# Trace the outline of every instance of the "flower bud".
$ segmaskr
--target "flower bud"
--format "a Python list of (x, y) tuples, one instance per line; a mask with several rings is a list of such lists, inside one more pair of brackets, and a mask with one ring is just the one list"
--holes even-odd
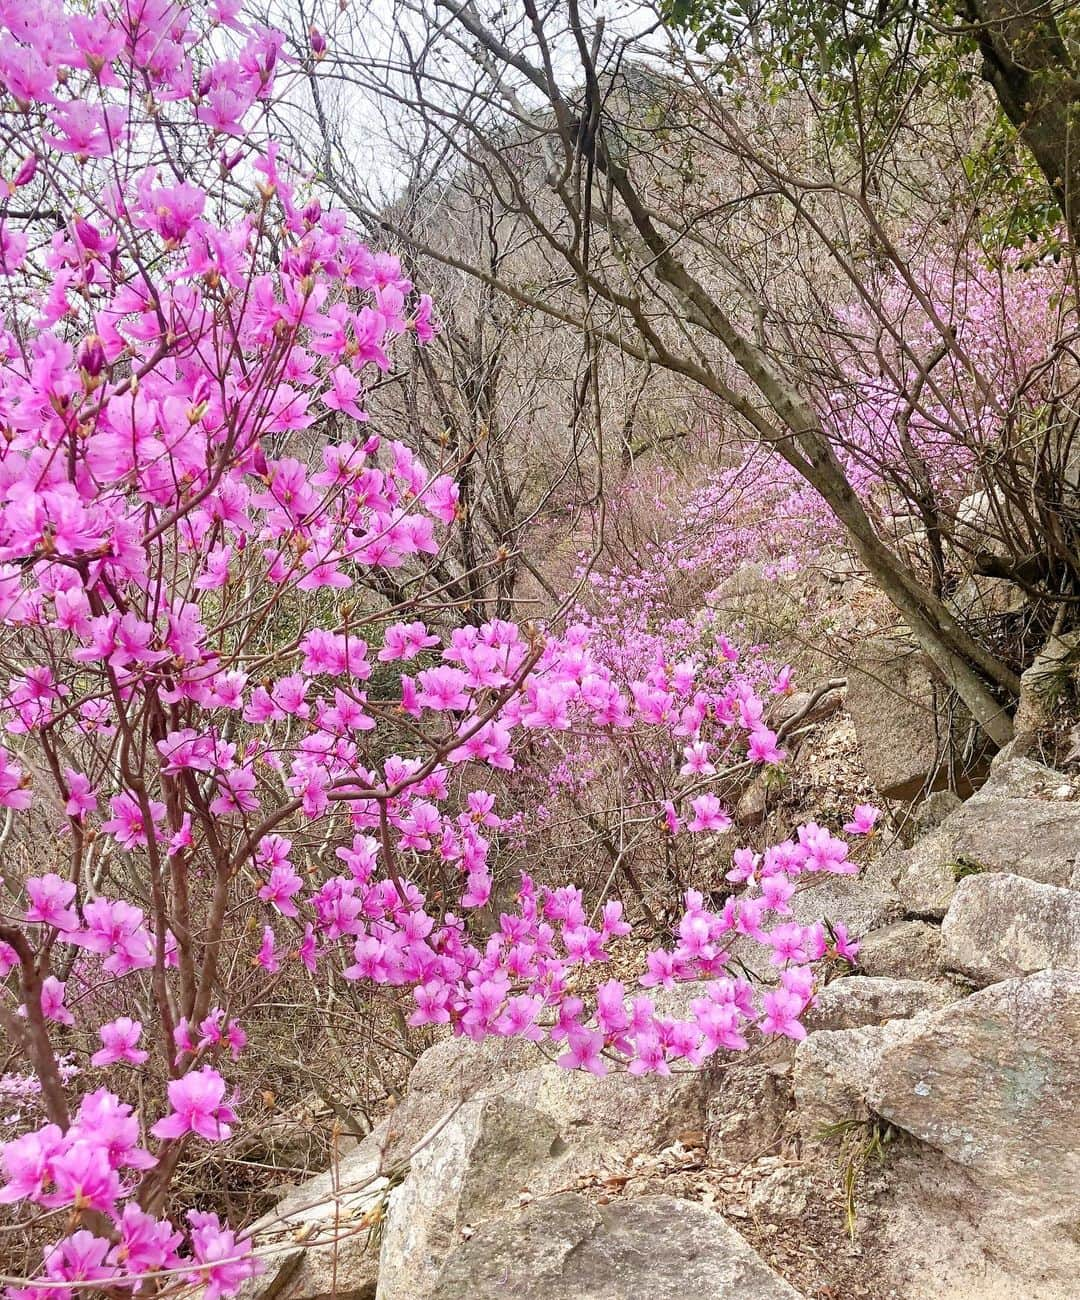
[(11, 182), (11, 187), (16, 188), (29, 183), (35, 175), (38, 167), (38, 160), (36, 154), (30, 154), (22, 161)]
[(95, 226), (81, 217), (76, 217), (74, 223), (74, 229), (77, 240), (88, 252), (95, 252), (99, 250), (101, 243), (100, 233)]
[(81, 371), (92, 380), (98, 378), (106, 367), (106, 361), (102, 341), (97, 335), (88, 335), (81, 344), (78, 353), (78, 364)]

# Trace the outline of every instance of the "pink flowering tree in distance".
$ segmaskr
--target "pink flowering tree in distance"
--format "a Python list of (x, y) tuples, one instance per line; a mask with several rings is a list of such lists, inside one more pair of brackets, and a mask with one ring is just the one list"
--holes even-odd
[[(457, 624), (441, 593), (434, 566), (459, 513), (453, 465), (427, 466), (366, 423), (363, 392), (389, 367), (395, 338), (431, 338), (432, 310), (390, 255), (369, 250), (273, 147), (274, 110), (324, 46), (292, 51), (228, 0), (197, 10), (168, 0), (11, 0), (0, 16), (0, 117), (6, 170), (0, 202), (0, 725), (0, 795), (9, 860), (0, 880), (0, 1022), (30, 1097), (0, 1154), (0, 1198), (41, 1244), (26, 1278), (7, 1277), (9, 1300), (65, 1300), (82, 1286), (126, 1295), (169, 1277), (202, 1284), (209, 1299), (231, 1294), (259, 1267), (249, 1242), (213, 1214), (176, 1204), (169, 1185), (191, 1151), (229, 1139), (258, 1080), (245, 1073), (247, 1011), (290, 969), (315, 981), (326, 968), (397, 998), (411, 1025), (533, 1040), (569, 1068), (664, 1073), (746, 1045), (753, 1032), (798, 1037), (820, 957), (852, 951), (844, 934), (790, 920), (790, 897), (800, 874), (853, 871), (846, 842), (813, 825), (761, 855), (737, 853), (730, 897), (715, 910), (690, 890), (670, 942), (650, 953), (637, 991), (609, 979), (589, 1003), (569, 992), (573, 968), (602, 961), (628, 928), (618, 899), (521, 876), (514, 901), (494, 924), (473, 924), (490, 907), (493, 856), (510, 810), (464, 769), (513, 771), (524, 749), (548, 770), (563, 750), (537, 741), (569, 736), (592, 753), (631, 744), (669, 764), (664, 782), (635, 792), (640, 814), (676, 834), (713, 836), (730, 822), (710, 783), (724, 765), (781, 761), (758, 688), (769, 679), (738, 671), (717, 629), (708, 630), (709, 664), (679, 628), (673, 655), (638, 629), (638, 659), (614, 661), (609, 629), (563, 619), (546, 628)], [(764, 945), (778, 978), (761, 991), (728, 968), (733, 940)], [(684, 1018), (661, 1015), (647, 991), (700, 980)], [(408, 603), (388, 604), (383, 576), (399, 569)], [(846, 830), (863, 835), (874, 821), (864, 808)]]

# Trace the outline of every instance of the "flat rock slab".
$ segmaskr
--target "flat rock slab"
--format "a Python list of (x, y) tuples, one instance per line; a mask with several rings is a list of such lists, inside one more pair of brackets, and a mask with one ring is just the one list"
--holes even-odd
[(878, 1025), (890, 1020), (910, 1018), (919, 1012), (943, 1006), (955, 996), (949, 988), (919, 980), (861, 976), (855, 975), (833, 980), (818, 993), (816, 1004), (803, 1015), (803, 1024), (808, 1031), (849, 1029), (867, 1025)]
[(953, 852), (957, 861), (987, 870), (1013, 874), (1043, 883), (1064, 886), (1080, 884), (1077, 865), (1080, 860), (1080, 804), (1033, 798), (980, 799), (970, 801), (942, 824), (950, 831)]
[(922, 917), (943, 917), (955, 896), (958, 879), (973, 873), (1005, 873), (1060, 887), (1080, 887), (1080, 803), (1028, 797), (1003, 797), (981, 794), (968, 801), (907, 853), (897, 883), (905, 912)]
[(980, 987), (1050, 968), (1080, 969), (1080, 891), (1042, 884), (1012, 875), (997, 873), (974, 875), (961, 881), (941, 927), (943, 966), (969, 978)]
[(670, 1300), (801, 1300), (800, 1294), (775, 1273), (720, 1215), (699, 1205), (669, 1197), (649, 1197), (596, 1206), (579, 1195), (567, 1194), (539, 1202), (516, 1216), (499, 1219), (482, 1226), (448, 1258), (431, 1293), (433, 1300)]
[(941, 968), (941, 941), (940, 928), (925, 921), (904, 920), (876, 929), (862, 936), (857, 959), (858, 969), (862, 974), (873, 977), (933, 979), (939, 975)]

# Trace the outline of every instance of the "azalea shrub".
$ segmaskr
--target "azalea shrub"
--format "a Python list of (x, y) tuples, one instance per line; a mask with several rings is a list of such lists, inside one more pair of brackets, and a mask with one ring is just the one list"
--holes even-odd
[[(441, 595), (437, 560), (461, 514), (453, 465), (426, 465), (367, 421), (363, 393), (391, 368), (395, 339), (429, 340), (438, 322), (393, 255), (371, 250), (274, 147), (274, 115), (326, 46), (318, 32), (299, 50), (225, 0), (199, 12), (168, 0), (109, 0), (92, 6), (28, 0), (6, 6), (0, 19), (0, 115), (9, 165), (0, 215), (0, 655), (0, 805), (6, 814), (0, 910), (0, 1019), (8, 1046), (0, 1201), (43, 1249), (6, 1287), (9, 1300), (65, 1299), (83, 1285), (128, 1294), (171, 1279), (201, 1284), (209, 1300), (232, 1293), (260, 1267), (242, 1226), (177, 1201), (172, 1184), (191, 1152), (230, 1139), (260, 1084), (247, 1036), (252, 1006), (272, 1002), (281, 979), (335, 977), (393, 997), (411, 1026), (533, 1040), (568, 1069), (665, 1073), (747, 1045), (754, 1033), (799, 1036), (821, 958), (854, 953), (844, 931), (790, 917), (799, 877), (854, 870), (847, 841), (814, 824), (764, 853), (736, 852), (722, 904), (688, 890), (669, 942), (647, 953), (638, 989), (608, 979), (588, 1001), (572, 993), (576, 969), (602, 962), (631, 929), (619, 898), (522, 873), (512, 903), (492, 923), (492, 867), (503, 837), (536, 809), (499, 805), (507, 774), (536, 763), (535, 787), (558, 780), (553, 753), (608, 754), (631, 744), (674, 765), (664, 784), (635, 791), (639, 812), (674, 835), (713, 836), (731, 825), (711, 783), (726, 767), (782, 761), (761, 696), (787, 679), (735, 670), (735, 652), (718, 629), (708, 632), (716, 662), (686, 651), (670, 663), (640, 627), (637, 656), (614, 661), (610, 634), (588, 619), (556, 618), (547, 627), (463, 623)], [(759, 989), (729, 966), (735, 940), (761, 945), (777, 977)], [(649, 990), (699, 981), (685, 1017), (663, 1015)], [(875, 814), (861, 808), (845, 832), (869, 833)]]

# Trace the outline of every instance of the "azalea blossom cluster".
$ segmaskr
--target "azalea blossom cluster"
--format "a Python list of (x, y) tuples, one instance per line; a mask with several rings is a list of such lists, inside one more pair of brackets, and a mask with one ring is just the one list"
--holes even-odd
[[(515, 914), (502, 915), (499, 929), (481, 949), (471, 944), (465, 924), (450, 914), (434, 917), (421, 893), (405, 880), (376, 879), (377, 842), (362, 833), (337, 853), (348, 873), (329, 877), (309, 901), (314, 915), (295, 957), (312, 965), (338, 942), (351, 948), (353, 959), (345, 977), (412, 989), (411, 1025), (444, 1024), (477, 1041), (489, 1036), (518, 1037), (554, 1047), (559, 1065), (602, 1075), (617, 1066), (639, 1075), (699, 1066), (717, 1051), (745, 1049), (751, 1029), (798, 1039), (806, 1035), (798, 1018), (815, 997), (814, 962), (828, 956), (852, 959), (858, 949), (843, 928), (790, 921), (792, 896), (803, 873), (852, 873), (847, 842), (810, 823), (796, 837), (761, 854), (738, 850), (727, 879), (742, 890), (715, 913), (694, 890), (687, 895), (673, 948), (650, 951), (638, 994), (614, 978), (601, 984), (589, 1006), (569, 990), (574, 967), (607, 960), (609, 942), (629, 932), (618, 901), (607, 901), (598, 927), (588, 925), (581, 892), (571, 887), (538, 889), (524, 877)], [(216, 1007), (197, 1027), (179, 1020), (173, 1034), (178, 1075), (167, 1084), (167, 1111), (148, 1131), (160, 1142), (157, 1156), (144, 1148), (142, 1126), (131, 1105), (105, 1087), (87, 1094), (67, 1124), (49, 1123), (12, 1141), (0, 1153), (4, 1175), (0, 1203), (17, 1201), (99, 1217), (115, 1226), (105, 1234), (81, 1228), (63, 1237), (45, 1254), (43, 1279), (51, 1283), (135, 1285), (140, 1277), (167, 1271), (205, 1282), (215, 1295), (229, 1294), (257, 1268), (246, 1247), (212, 1215), (190, 1212), (187, 1244), (168, 1219), (147, 1213), (132, 1196), (135, 1173), (157, 1169), (170, 1144), (194, 1138), (213, 1143), (229, 1139), (238, 1118), (220, 1070), (204, 1061), (227, 1047), (236, 1058), (247, 1044), (243, 1029)], [(53, 876), (27, 881), (27, 920), (63, 943), (98, 949), (96, 926), (80, 925), (71, 908), (74, 886)], [(91, 1068), (142, 1064), (140, 1023), (120, 1017), (98, 1029), (103, 1046), (90, 1061)], [(727, 971), (733, 940), (765, 944), (779, 980), (761, 996), (747, 980)], [(683, 1016), (660, 1012), (646, 990), (687, 982), (696, 993)], [(69, 1022), (60, 985), (40, 1002), (45, 1019)], [(460, 822), (496, 823), (489, 797), (478, 796)], [(846, 831), (863, 835), (873, 830), (875, 810), (860, 806)], [(287, 839), (260, 845), (265, 864), (286, 862)], [(270, 971), (276, 963), (273, 926), (267, 926), (258, 959)], [(9, 1288), (14, 1300), (41, 1300), (56, 1287)], [(296, 913), (291, 897), (272, 901), (275, 910)], [(124, 949), (124, 935), (116, 938), (105, 962)]]
[(1058, 338), (1075, 328), (1076, 304), (1068, 289), (1069, 271), (1047, 259), (1032, 266), (1025, 254), (1012, 249), (993, 261), (961, 239), (952, 247), (946, 238), (914, 229), (905, 240), (918, 251), (905, 259), (903, 275), (890, 265), (872, 284), (872, 311), (861, 301), (836, 312), (838, 333), (845, 341), (836, 361), (847, 382), (834, 385), (821, 404), (849, 478), (871, 508), (882, 505), (889, 481), (904, 481), (918, 456), (925, 482), (947, 521), (965, 496), (994, 482), (994, 458), (1010, 452), (1010, 424), (1022, 439), (1028, 426), (1038, 427), (1053, 393)]
[[(724, 832), (733, 827), (726, 799), (757, 767), (777, 768), (786, 756), (777, 728), (786, 697), (794, 692), (791, 667), (777, 663), (763, 646), (736, 644), (738, 629), (718, 614), (711, 594), (718, 578), (761, 553), (761, 532), (740, 524), (736, 504), (738, 473), (729, 470), (688, 493), (665, 472), (652, 469), (627, 481), (610, 505), (611, 531), (632, 552), (631, 562), (599, 564), (582, 555), (578, 575), (584, 589), (571, 614), (586, 632), (591, 656), (633, 701), (631, 724), (608, 734), (587, 726), (534, 740), (532, 759), (513, 782), (515, 796), (530, 809), (530, 817), (512, 822), (526, 859), (539, 835), (560, 844), (574, 871), (595, 860), (598, 832), (625, 864), (662, 862), (671, 903), (693, 884), (674, 859), (702, 857), (681, 833)], [(761, 489), (755, 508), (767, 511), (789, 499), (787, 477), (771, 483), (759, 475), (752, 480)], [(659, 537), (634, 536), (635, 513), (644, 499)], [(582, 833), (582, 821), (594, 825), (594, 837)]]
[(234, 1291), (255, 1269), (248, 1250), (239, 1247), (234, 1233), (221, 1225), (216, 1216), (190, 1211), (189, 1253), (183, 1261), (178, 1251), (184, 1238), (168, 1221), (143, 1212), (133, 1199), (117, 1209), (125, 1190), (125, 1174), (154, 1167), (155, 1158), (141, 1146), (140, 1123), (130, 1106), (104, 1087), (86, 1095), (65, 1131), (53, 1123), (14, 1140), (5, 1147), (2, 1160), (10, 1179), (0, 1191), (0, 1203), (22, 1199), (48, 1210), (67, 1209), (76, 1217), (97, 1214), (116, 1224), (108, 1237), (84, 1228), (71, 1233), (45, 1253), (41, 1286), (10, 1290), (15, 1295), (72, 1294), (71, 1285), (133, 1284), (146, 1275), (172, 1270), (195, 1281), (208, 1279), (208, 1291), (216, 1295)]
[[(730, 898), (716, 910), (691, 891), (672, 947), (651, 953), (640, 987), (701, 983), (686, 1018), (662, 1016), (644, 993), (609, 980), (589, 1004), (572, 993), (575, 969), (604, 961), (628, 928), (619, 901), (526, 877), (493, 932), (471, 919), (492, 905), (494, 857), (505, 822), (494, 792), (455, 779), (466, 764), (507, 774), (538, 738), (643, 736), (652, 749), (676, 747), (687, 783), (679, 799), (653, 802), (672, 833), (711, 836), (731, 823), (709, 783), (721, 754), (755, 765), (783, 758), (755, 684), (746, 676), (709, 674), (694, 659), (613, 666), (585, 622), (544, 631), (500, 621), (464, 626), (440, 602), (439, 556), (462, 511), (453, 465), (428, 466), (366, 421), (364, 389), (390, 372), (395, 339), (431, 340), (434, 310), (391, 255), (369, 251), (340, 212), (325, 207), (272, 145), (272, 110), (286, 80), (320, 51), (294, 49), (223, 0), (202, 15), (171, 0), (23, 1), (0, 13), (0, 114), (12, 159), (0, 202), (0, 621), (5, 675), (0, 690), (0, 805), (12, 818), (10, 847), (33, 866), (0, 892), (0, 1024), (34, 1077), (39, 1114), (2, 1148), (0, 1199), (56, 1227), (33, 1279), (8, 1288), (9, 1300), (67, 1300), (80, 1285), (135, 1291), (159, 1273), (201, 1285), (208, 1300), (233, 1293), (258, 1267), (249, 1244), (209, 1212), (173, 1213), (169, 1183), (192, 1144), (226, 1142), (244, 1117), (233, 1064), (250, 1060), (244, 994), (233, 977), (241, 954), (269, 997), (283, 972), (334, 973), (405, 1001), (412, 1025), (441, 1024), (466, 1037), (519, 1036), (548, 1045), (567, 1068), (661, 1072), (745, 1045), (752, 1030), (798, 1036), (820, 957), (853, 952), (848, 935), (788, 919), (799, 876), (852, 870), (847, 842), (812, 824), (765, 854), (737, 856)], [(778, 979), (764, 996), (726, 968), (737, 939), (765, 946)]]

